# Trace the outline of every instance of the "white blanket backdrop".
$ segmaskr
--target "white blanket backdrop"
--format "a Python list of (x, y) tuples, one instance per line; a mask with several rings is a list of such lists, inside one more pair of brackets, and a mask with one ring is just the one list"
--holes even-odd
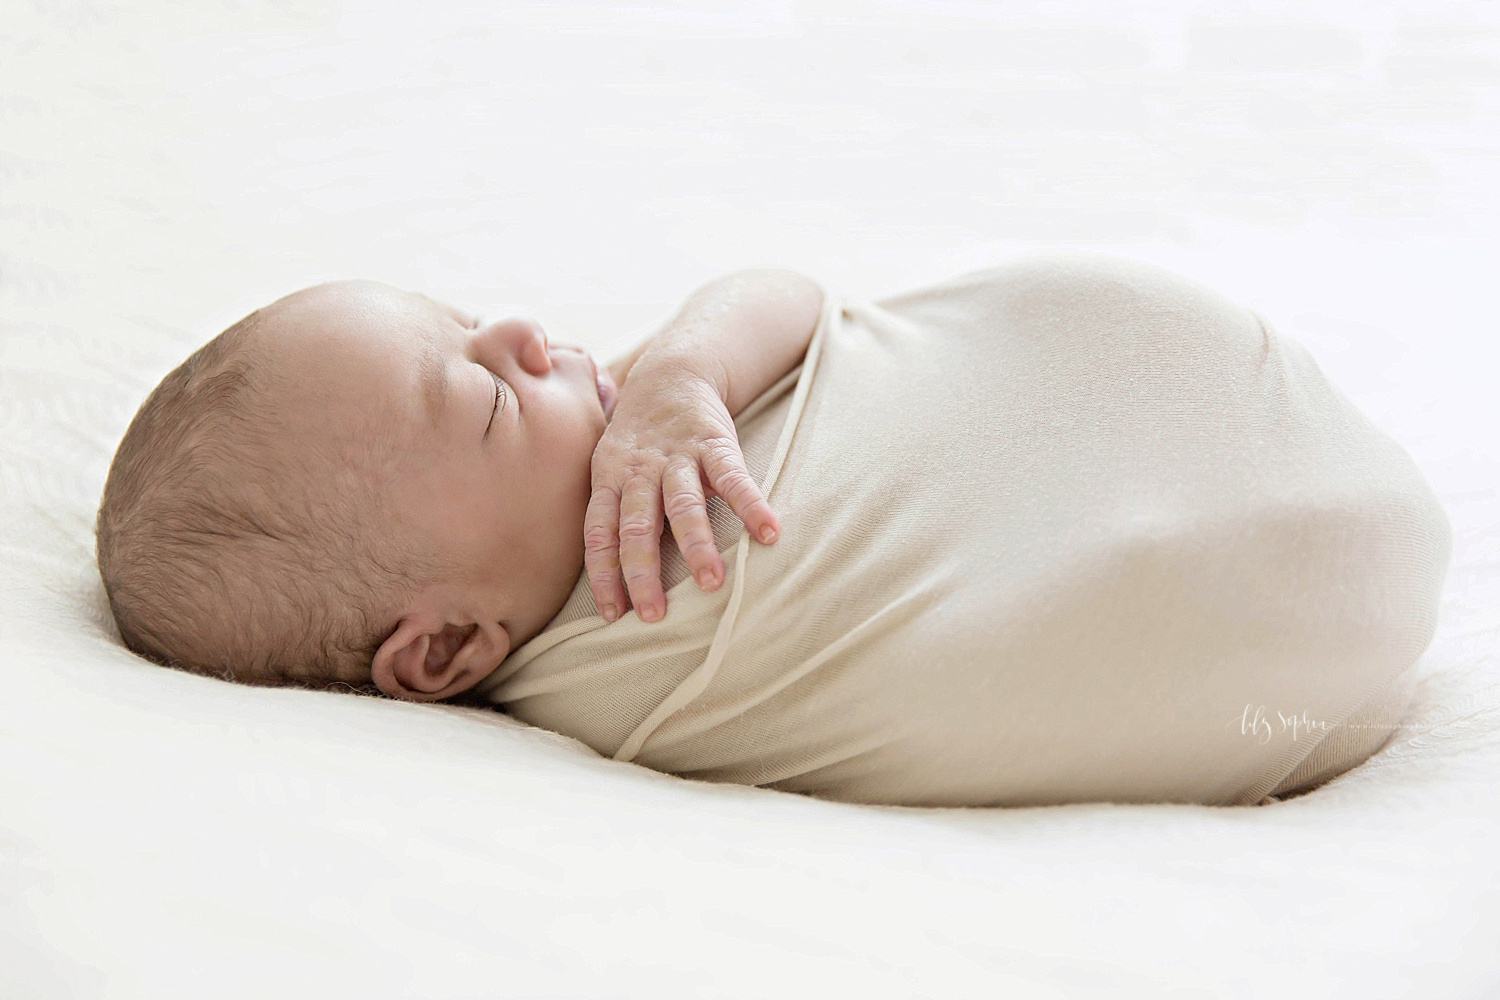
[[(219, 0), (185, 4), (8, 0), (0, 11), (0, 994), (7, 997), (404, 996), (649, 997), (1080, 995), (1490, 996), (1500, 994), (1500, 684), (1500, 522), (1494, 276), (1500, 250), (1500, 10), (1484, 3), (1037, 4), (783, 2), (608, 5)], [(338, 277), (374, 277), (489, 311), (515, 306), (604, 356), (641, 336), (707, 278), (744, 265), (785, 264), (872, 299), (1035, 248), (1084, 248), (1126, 253), (1182, 270), (1251, 306), (1310, 349), (1326, 371), (1428, 473), (1454, 524), (1454, 568), (1409, 725), (1373, 760), (1310, 795), (1260, 809), (1097, 805), (1025, 810), (913, 810), (852, 806), (657, 775), (491, 713), (310, 692), (245, 688), (146, 666), (115, 640), (92, 560), (92, 519), (111, 453), (138, 402), (190, 350), (251, 309), (300, 286)]]

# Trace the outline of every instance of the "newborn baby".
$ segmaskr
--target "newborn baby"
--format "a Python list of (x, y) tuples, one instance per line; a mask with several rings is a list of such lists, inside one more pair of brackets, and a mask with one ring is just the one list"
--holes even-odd
[(433, 701), (466, 691), (549, 621), (579, 577), (589, 529), (591, 568), (608, 619), (632, 597), (648, 622), (665, 613), (656, 560), (664, 510), (705, 587), (717, 587), (724, 568), (707, 530), (706, 497), (722, 493), (758, 532), (777, 524), (739, 457), (731, 416), (800, 358), (818, 316), (822, 294), (816, 283), (794, 272), (754, 269), (710, 284), (689, 300), (668, 328), (616, 363), (600, 368), (583, 348), (552, 345), (538, 323), (520, 316), (486, 322), (426, 297), (370, 282), (339, 282), (294, 293), (236, 323), (167, 376), (142, 406), (114, 458), (98, 520), (98, 562), (126, 644), (156, 660), (253, 683), (370, 683), (393, 697)]
[(1254, 804), (1306, 790), (1368, 758), (1392, 733), (1411, 694), (1416, 661), (1431, 638), (1450, 551), (1449, 523), (1411, 459), (1331, 385), (1305, 350), (1218, 293), (1158, 268), (1099, 254), (1036, 254), (883, 300), (854, 300), (786, 270), (744, 271), (701, 288), (654, 338), (602, 369), (522, 316), (486, 323), (421, 296), (365, 282), (328, 285), (291, 295), (236, 324), (162, 381), (127, 431), (107, 482), (98, 528), (100, 570), (126, 645), (160, 662), (256, 683), (349, 684), (416, 701), (464, 697), (580, 740), (602, 754), (684, 776), (773, 787), (850, 801), (921, 805), (1015, 805), (1107, 800)]

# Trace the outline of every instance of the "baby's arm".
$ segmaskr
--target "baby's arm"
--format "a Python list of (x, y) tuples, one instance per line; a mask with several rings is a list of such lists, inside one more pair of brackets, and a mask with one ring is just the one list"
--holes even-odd
[(802, 360), (822, 310), (823, 291), (816, 281), (798, 272), (777, 267), (741, 270), (710, 282), (694, 292), (664, 327), (624, 357), (605, 365), (620, 387), (636, 364), (688, 373), (706, 379), (714, 386), (732, 418)]
[(778, 528), (775, 515), (746, 469), (732, 419), (754, 399), (794, 368), (804, 356), (823, 309), (823, 291), (817, 283), (799, 273), (781, 269), (758, 269), (734, 273), (698, 289), (665, 327), (622, 364), (621, 374), (629, 373), (610, 422), (593, 454), (591, 496), (584, 523), (585, 566), (601, 616), (612, 622), (630, 602), (643, 622), (658, 621), (666, 611), (658, 556), (664, 516), (670, 523), (679, 548), (703, 591), (717, 589), (725, 575), (706, 508), (706, 497), (719, 495), (762, 543), (773, 544)]

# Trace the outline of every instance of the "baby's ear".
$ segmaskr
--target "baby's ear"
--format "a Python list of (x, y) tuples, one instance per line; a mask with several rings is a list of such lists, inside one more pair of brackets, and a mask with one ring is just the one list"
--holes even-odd
[(382, 692), (394, 698), (417, 701), (437, 701), (467, 691), (495, 670), (510, 652), (508, 632), (498, 623), (457, 625), (428, 614), (410, 614), (405, 616), (377, 651), (372, 662), (372, 680)]

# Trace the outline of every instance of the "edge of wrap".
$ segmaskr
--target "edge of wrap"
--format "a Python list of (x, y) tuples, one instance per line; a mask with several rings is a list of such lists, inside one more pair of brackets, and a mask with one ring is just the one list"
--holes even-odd
[[(734, 576), (731, 593), (704, 661), (687, 676), (663, 700), (627, 737), (611, 758), (627, 762), (634, 759), (647, 741), (665, 721), (700, 695), (712, 681), (727, 651), (742, 600), (751, 548), (748, 529), (742, 529), (737, 546)], [(769, 501), (801, 419), (829, 329), (842, 318), (845, 296), (823, 284), (824, 298), (822, 310), (802, 363), (802, 368), (780, 437), (768, 465), (761, 491)]]

